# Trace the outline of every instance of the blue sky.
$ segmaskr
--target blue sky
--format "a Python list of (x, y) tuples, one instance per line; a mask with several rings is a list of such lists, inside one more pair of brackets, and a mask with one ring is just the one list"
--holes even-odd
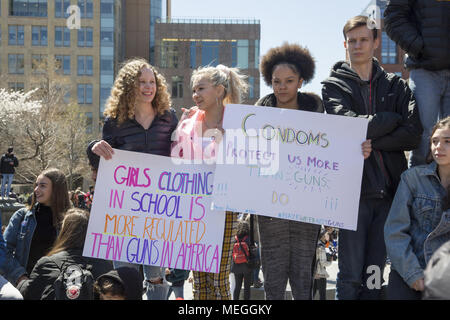
[[(345, 59), (345, 54), (343, 42), (342, 28), (347, 20), (352, 17), (361, 14), (370, 1), (366, 0), (227, 0), (223, 1), (213, 0), (172, 0), (172, 17), (242, 18), (247, 19), (252, 18), (260, 20), (261, 30), (260, 55), (264, 54), (272, 47), (281, 45), (285, 41), (296, 43), (308, 47), (316, 62), (316, 70), (314, 79), (308, 84), (300, 90), (314, 92), (320, 95), (321, 91), (321, 81), (327, 77), (332, 66), (336, 61)], [(271, 88), (267, 87), (261, 79), (261, 96), (271, 92)]]

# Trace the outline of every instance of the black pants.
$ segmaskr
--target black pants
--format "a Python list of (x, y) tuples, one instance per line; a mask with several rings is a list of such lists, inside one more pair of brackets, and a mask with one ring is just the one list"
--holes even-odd
[(319, 299), (322, 300), (326, 300), (326, 290), (327, 282), (326, 278), (317, 278), (319, 279), (314, 279), (313, 288), (313, 298), (316, 294), (318, 290), (319, 293)]
[(389, 280), (387, 290), (387, 300), (421, 300), (422, 296), (422, 293), (411, 288), (403, 279), (398, 272), (393, 269), (391, 269), (389, 276)]
[(235, 300), (239, 300), (240, 293), (242, 285), (242, 282), (244, 282), (244, 300), (250, 300), (250, 288), (252, 281), (253, 277), (253, 273), (251, 269), (249, 272), (245, 273), (235, 273), (235, 287), (233, 295), (233, 299)]

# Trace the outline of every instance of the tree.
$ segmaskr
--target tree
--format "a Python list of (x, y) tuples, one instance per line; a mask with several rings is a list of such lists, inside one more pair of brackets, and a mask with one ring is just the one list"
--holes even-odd
[(14, 145), (16, 155), (20, 162), (15, 175), (16, 182), (25, 183), (33, 183), (40, 172), (53, 166), (60, 169), (67, 175), (70, 189), (76, 181), (73, 177), (87, 175), (89, 171), (86, 156), (85, 149), (90, 138), (86, 131), (86, 117), (78, 105), (64, 101), (68, 86), (67, 81), (57, 76), (46, 66), (48, 73), (41, 72), (31, 79), (32, 85), (35, 89), (27, 92), (15, 91), (0, 89), (0, 147), (4, 150), (10, 145)]

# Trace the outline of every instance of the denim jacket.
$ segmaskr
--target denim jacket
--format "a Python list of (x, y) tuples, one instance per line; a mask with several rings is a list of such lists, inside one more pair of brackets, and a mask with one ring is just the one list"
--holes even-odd
[(13, 214), (5, 231), (4, 236), (6, 244), (7, 255), (5, 264), (4, 265), (4, 277), (13, 284), (16, 284), (18, 279), (23, 275), (26, 274), (26, 268), (28, 261), (29, 253), (34, 232), (37, 224), (35, 215), (36, 205), (30, 210), (24, 208), (20, 209)]
[(403, 173), (384, 227), (384, 234), (387, 252), (392, 264), (392, 268), (400, 274), (406, 283), (410, 286), (417, 280), (424, 277), (424, 270), (433, 253), (444, 243), (450, 239), (450, 210), (442, 211), (443, 200), (447, 194), (446, 190), (441, 184), (437, 172), (437, 164), (433, 162), (429, 164), (413, 167)]
[[(6, 251), (5, 244), (2, 232), (0, 231), (0, 274), (4, 273), (3, 272), (3, 268), (6, 261)], [(1, 219), (2, 215), (0, 210), (0, 229), (1, 231), (2, 225)]]

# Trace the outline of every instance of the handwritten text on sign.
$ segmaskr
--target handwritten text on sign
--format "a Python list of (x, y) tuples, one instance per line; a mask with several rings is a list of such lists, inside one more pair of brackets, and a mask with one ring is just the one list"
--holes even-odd
[(364, 119), (276, 108), (241, 105), (226, 105), (223, 126), (226, 132), (219, 147), (218, 160), (216, 167), (213, 197), (213, 208), (217, 210), (225, 210), (257, 214), (304, 222), (356, 230), (363, 165), (363, 157), (360, 144), (365, 140), (368, 121)]
[(112, 160), (101, 159), (96, 185), (95, 193), (83, 255), (91, 257), (141, 264), (190, 270), (218, 273), (221, 255), (225, 214), (219, 211), (210, 211), (214, 167), (206, 165), (187, 166), (174, 165), (170, 158), (134, 152), (116, 150)]

